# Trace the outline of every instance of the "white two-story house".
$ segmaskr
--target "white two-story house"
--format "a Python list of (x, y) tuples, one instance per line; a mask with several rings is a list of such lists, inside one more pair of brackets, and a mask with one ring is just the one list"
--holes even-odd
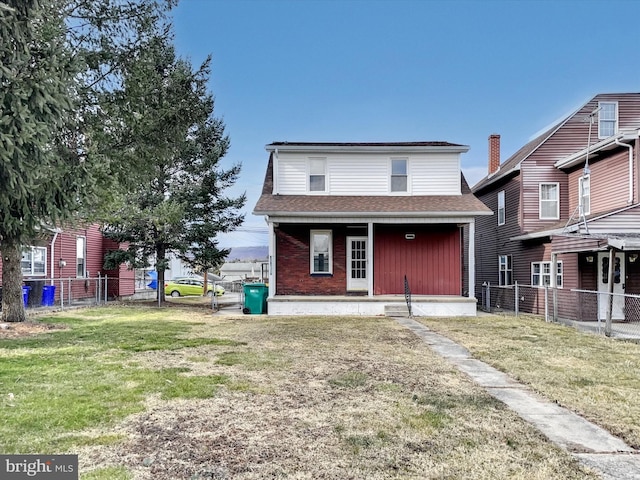
[[(492, 215), (490, 210), (472, 194), (461, 172), (460, 157), (469, 147), (445, 142), (340, 143), (275, 142), (266, 146), (269, 158), (262, 194), (254, 210), (254, 214), (264, 216), (270, 231), (268, 314), (332, 314), (383, 315), (387, 306), (404, 303), (409, 291), (413, 315), (476, 315), (474, 268), (474, 225), (476, 215)], [(464, 238), (465, 226), (470, 235)]]

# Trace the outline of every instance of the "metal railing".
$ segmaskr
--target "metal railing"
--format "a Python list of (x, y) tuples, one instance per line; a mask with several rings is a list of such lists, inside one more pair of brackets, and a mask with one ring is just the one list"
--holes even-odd
[(590, 330), (610, 336), (634, 338), (640, 339), (640, 295), (622, 294), (576, 289), (553, 288), (518, 284), (501, 286), (484, 283), (481, 287), (480, 303), (479, 308), (484, 311), (494, 313), (499, 312), (512, 313), (516, 315), (525, 314), (543, 315), (546, 321), (572, 324), (581, 328)]
[(405, 274), (404, 279), (404, 293), (405, 299), (407, 306), (409, 318), (412, 318), (412, 309), (411, 292), (407, 277)]

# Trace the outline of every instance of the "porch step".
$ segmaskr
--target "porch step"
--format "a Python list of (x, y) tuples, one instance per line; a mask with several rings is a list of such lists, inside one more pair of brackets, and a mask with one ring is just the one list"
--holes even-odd
[(409, 317), (409, 313), (407, 305), (399, 303), (397, 304), (389, 304), (385, 305), (384, 311), (386, 316), (391, 317)]

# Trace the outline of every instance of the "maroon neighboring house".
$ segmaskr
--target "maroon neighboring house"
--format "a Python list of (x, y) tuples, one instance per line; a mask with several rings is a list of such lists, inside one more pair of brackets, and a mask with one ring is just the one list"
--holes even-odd
[(270, 230), (268, 314), (342, 314), (377, 315), (403, 304), (406, 290), (411, 292), (412, 313), (416, 315), (475, 315), (476, 309), (473, 270), (464, 267), (474, 262), (474, 239), (464, 238), (463, 227), (473, 228), (476, 215), (491, 215), (490, 211), (472, 194), (460, 170), (460, 157), (469, 147), (445, 142), (347, 143), (276, 142), (265, 147), (270, 154), (262, 193), (253, 213), (264, 216)]
[[(640, 93), (598, 94), (560, 122), (524, 146), (504, 162), (500, 164), (499, 135), (489, 136), (489, 174), (471, 189), (496, 214), (492, 217), (479, 218), (476, 227), (476, 243), (478, 247), (478, 259), (476, 263), (476, 295), (483, 283), (502, 285), (518, 284), (606, 292), (611, 288), (614, 293), (640, 293), (640, 212), (639, 171)], [(578, 315), (584, 319), (603, 319), (606, 315), (606, 296), (598, 295), (598, 305)], [(614, 297), (613, 320), (626, 320), (631, 312), (626, 313), (624, 296)], [(580, 305), (564, 305), (566, 316), (576, 318)], [(522, 309), (538, 310), (535, 304), (521, 304)], [(609, 278), (609, 259), (614, 262), (614, 274)]]
[[(40, 304), (43, 285), (56, 285), (55, 297), (56, 303), (59, 301), (62, 281), (64, 281), (64, 296), (67, 301), (70, 287), (73, 299), (95, 298), (97, 286), (95, 278), (99, 276), (115, 279), (108, 283), (107, 297), (111, 298), (134, 295), (134, 270), (128, 270), (124, 264), (119, 269), (106, 271), (103, 267), (105, 252), (119, 248), (118, 244), (103, 237), (98, 225), (93, 224), (85, 227), (77, 227), (70, 229), (51, 228), (43, 230), (42, 236), (24, 247), (21, 265), (24, 284), (33, 287), (29, 303), (32, 307)], [(0, 259), (0, 279), (2, 270), (2, 264)]]

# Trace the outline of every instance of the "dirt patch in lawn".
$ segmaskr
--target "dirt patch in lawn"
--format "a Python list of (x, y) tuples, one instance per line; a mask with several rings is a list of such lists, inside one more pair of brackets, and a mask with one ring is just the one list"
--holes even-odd
[(68, 328), (67, 326), (60, 324), (53, 324), (28, 321), (23, 322), (14, 322), (0, 323), (0, 339), (5, 338), (12, 338), (12, 339), (24, 337), (28, 337), (56, 330), (59, 330)]

